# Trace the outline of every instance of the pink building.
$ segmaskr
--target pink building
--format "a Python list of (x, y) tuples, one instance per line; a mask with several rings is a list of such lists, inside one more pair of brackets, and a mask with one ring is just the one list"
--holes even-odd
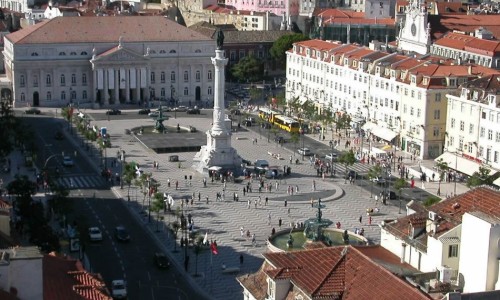
[(269, 12), (279, 16), (297, 16), (299, 13), (299, 0), (226, 0), (225, 3), (227, 8), (232, 8), (238, 10), (245, 10), (259, 12)]

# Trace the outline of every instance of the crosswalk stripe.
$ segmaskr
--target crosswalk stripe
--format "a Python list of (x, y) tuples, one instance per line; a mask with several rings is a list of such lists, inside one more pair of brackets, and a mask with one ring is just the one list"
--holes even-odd
[[(89, 175), (86, 175), (82, 176), (74, 176), (64, 177), (57, 179), (56, 183), (66, 188), (86, 188), (96, 187), (101, 186), (104, 184), (103, 180), (100, 176), (96, 175), (88, 176)], [(71, 187), (71, 181), (74, 185)]]

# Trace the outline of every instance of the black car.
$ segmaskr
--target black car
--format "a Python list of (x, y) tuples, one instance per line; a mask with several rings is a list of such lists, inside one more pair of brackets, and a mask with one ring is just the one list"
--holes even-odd
[(145, 115), (149, 114), (151, 111), (150, 109), (144, 108), (146, 109), (142, 109), (138, 111), (138, 114)]
[[(397, 194), (393, 191), (386, 191), (385, 194), (386, 199), (394, 200), (397, 199)], [(384, 195), (384, 193), (381, 194)]]
[(107, 111), (106, 114), (107, 115), (121, 115), (121, 111), (117, 109), (111, 109)]
[(270, 129), (272, 127), (271, 123), (267, 122), (263, 123), (261, 123), (261, 127), (265, 129)]
[(200, 114), (200, 110), (197, 108), (190, 108), (187, 110), (187, 114)]
[(280, 136), (276, 136), (274, 139), (274, 141), (280, 144), (285, 143), (286, 141), (284, 137)]
[(35, 108), (31, 108), (27, 110), (26, 109), (25, 114), (37, 114), (35, 115), (41, 114), (41, 111), (39, 109)]
[(160, 252), (156, 252), (154, 255), (154, 260), (157, 267), (162, 269), (166, 269), (170, 267), (170, 262), (165, 254)]
[(124, 226), (117, 226), (115, 229), (115, 236), (118, 241), (126, 242), (130, 241), (130, 236), (128, 232)]
[(351, 179), (355, 179), (357, 178), (357, 174), (354, 170), (350, 170), (346, 173), (346, 177), (344, 178), (348, 179), (353, 178)]
[(252, 126), (252, 122), (249, 120), (245, 120), (244, 122), (243, 120), (243, 125), (247, 127), (251, 127)]

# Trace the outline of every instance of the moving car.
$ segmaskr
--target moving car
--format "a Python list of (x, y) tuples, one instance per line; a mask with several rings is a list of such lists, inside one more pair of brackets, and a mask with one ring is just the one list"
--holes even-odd
[(41, 114), (41, 111), (39, 109), (35, 108), (31, 108), (27, 110), (26, 109), (25, 114), (37, 114), (35, 115)]
[(130, 241), (130, 236), (128, 232), (124, 226), (117, 226), (115, 229), (115, 236), (118, 241), (126, 242)]
[(147, 116), (152, 117), (159, 117), (160, 113), (159, 111), (154, 111), (147, 114), (149, 115)]
[(166, 269), (170, 267), (170, 262), (165, 254), (160, 252), (156, 252), (154, 255), (154, 257), (155, 263), (157, 267), (162, 269)]
[(125, 283), (125, 281), (120, 279), (121, 280), (113, 280), (111, 286), (111, 293), (113, 298), (116, 299), (123, 299), (127, 297), (126, 281)]
[(305, 148), (300, 148), (297, 150), (299, 154), (303, 155), (308, 156), (312, 155), (312, 151), (311, 153), (310, 149), (303, 147)]
[(275, 142), (280, 143), (278, 144), (284, 143), (286, 142), (285, 138), (282, 136), (276, 136), (274, 139)]
[(187, 110), (187, 114), (200, 114), (200, 109), (196, 108), (190, 108)]
[(121, 115), (121, 111), (117, 109), (111, 109), (107, 111), (106, 114), (107, 115)]
[(386, 179), (382, 177), (377, 177), (370, 179), (375, 183), (379, 185), (383, 185), (387, 183)]
[(138, 114), (145, 115), (150, 113), (152, 111), (149, 109), (146, 108), (142, 109), (138, 111)]
[(326, 155), (325, 158), (326, 159), (332, 161), (337, 161), (338, 157), (339, 156), (335, 153), (330, 153)]
[(349, 170), (346, 174), (345, 179), (350, 179), (348, 178), (356, 179), (357, 177), (357, 173), (353, 170)]
[(74, 163), (70, 156), (64, 156), (63, 159), (63, 163), (62, 161), (63, 166), (67, 167), (71, 167), (74, 166)]
[(89, 237), (90, 241), (102, 241), (103, 239), (102, 233), (100, 229), (97, 227), (91, 227), (88, 229)]
[(189, 109), (185, 106), (179, 106), (173, 109), (176, 111), (179, 112), (185, 112)]

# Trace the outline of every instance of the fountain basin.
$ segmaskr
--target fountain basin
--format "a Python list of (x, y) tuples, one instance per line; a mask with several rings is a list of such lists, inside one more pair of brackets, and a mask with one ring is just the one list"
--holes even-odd
[[(268, 240), (268, 247), (269, 251), (274, 252), (280, 252), (304, 250), (304, 247), (306, 244), (311, 242), (304, 234), (304, 230), (300, 228), (294, 229), (290, 234), (290, 230), (285, 230), (278, 232), (272, 236)], [(322, 230), (324, 235), (329, 238), (332, 242), (332, 246), (336, 246), (345, 245), (343, 238), (344, 231), (343, 229), (329, 228), (323, 228)], [(348, 231), (349, 239), (349, 244), (355, 246), (368, 245), (368, 240), (364, 237), (355, 233)], [(287, 244), (291, 233), (293, 240), (293, 247), (288, 247)]]

